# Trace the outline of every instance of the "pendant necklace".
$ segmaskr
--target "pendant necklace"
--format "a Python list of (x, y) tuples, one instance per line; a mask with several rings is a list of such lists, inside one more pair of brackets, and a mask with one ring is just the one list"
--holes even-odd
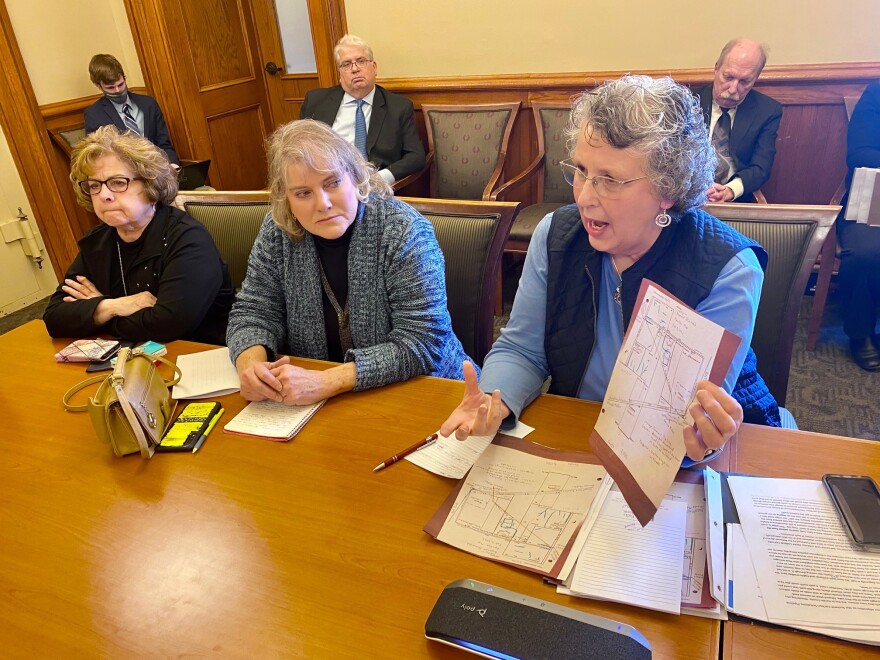
[(618, 282), (613, 294), (614, 301), (619, 305), (621, 305), (621, 296), (622, 278), (620, 272), (617, 267), (614, 258), (609, 254), (610, 259), (615, 272), (618, 277)]
[(318, 260), (322, 285), (325, 292), (337, 316), (339, 328), (339, 336), (341, 349), (343, 354), (353, 347), (349, 319), (349, 307), (347, 299), (343, 310), (339, 304), (330, 286), (319, 258)]
[(128, 296), (127, 287), (125, 281), (125, 277), (121, 253), (121, 249), (118, 238), (116, 242), (117, 248), (117, 252), (119, 264), (123, 290), (126, 297)]

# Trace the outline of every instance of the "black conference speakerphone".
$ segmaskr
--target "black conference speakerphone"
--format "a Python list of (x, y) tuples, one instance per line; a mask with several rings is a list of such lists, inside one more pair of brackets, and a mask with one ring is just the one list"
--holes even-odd
[(473, 580), (463, 579), (450, 584), (443, 590), (426, 623), (425, 632), (427, 638), (466, 650), (486, 658), (527, 660), (551, 657), (556, 660), (595, 658), (603, 660), (631, 659), (646, 660), (652, 657), (651, 646), (642, 634), (631, 626)]

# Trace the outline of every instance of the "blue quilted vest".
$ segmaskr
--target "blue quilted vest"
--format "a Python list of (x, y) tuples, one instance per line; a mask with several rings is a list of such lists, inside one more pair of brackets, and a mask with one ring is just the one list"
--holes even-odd
[[(575, 205), (569, 205), (554, 212), (547, 242), (548, 260), (545, 350), (552, 378), (550, 393), (575, 397), (595, 346), (597, 306), (596, 294), (601, 280), (601, 253), (592, 248)], [(663, 231), (648, 252), (622, 273), (621, 299), (624, 327), (628, 327), (642, 278), (646, 277), (672, 293), (693, 309), (708, 295), (719, 273), (735, 254), (744, 249), (754, 249), (762, 268), (766, 268), (767, 255), (762, 247), (701, 210), (691, 210)], [(758, 372), (755, 354), (750, 347), (732, 395), (743, 406), (745, 422), (780, 427), (778, 405)]]

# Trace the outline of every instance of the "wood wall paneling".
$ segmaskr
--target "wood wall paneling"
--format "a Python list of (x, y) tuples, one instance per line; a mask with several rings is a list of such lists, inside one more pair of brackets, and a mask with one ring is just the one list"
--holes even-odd
[[(844, 97), (859, 97), (866, 84), (880, 77), (880, 62), (867, 62), (792, 66), (767, 66), (756, 88), (783, 103), (784, 111), (777, 141), (777, 154), (770, 179), (763, 189), (769, 201), (783, 203), (824, 204), (830, 200), (845, 173), (846, 130), (847, 126)], [(537, 141), (531, 115), (531, 103), (537, 101), (568, 101), (575, 95), (606, 80), (623, 75), (623, 71), (541, 74), (429, 78), (385, 79), (378, 81), (386, 88), (409, 97), (416, 106), (416, 120), (424, 139), (423, 120), (420, 110), (421, 103), (451, 104), (504, 102), (519, 100), (523, 105), (512, 133), (508, 155), (507, 179), (524, 169), (536, 155)], [(712, 81), (712, 69), (643, 72), (648, 75), (672, 75), (677, 81), (695, 87)], [(537, 178), (509, 191), (505, 198), (529, 204), (537, 200)]]
[(242, 108), (208, 119), (208, 126), (214, 148), (215, 159), (211, 165), (221, 181), (234, 181), (237, 187), (222, 189), (256, 190), (265, 188), (267, 184), (267, 169), (263, 146), (263, 139), (266, 129), (260, 107), (254, 106)]

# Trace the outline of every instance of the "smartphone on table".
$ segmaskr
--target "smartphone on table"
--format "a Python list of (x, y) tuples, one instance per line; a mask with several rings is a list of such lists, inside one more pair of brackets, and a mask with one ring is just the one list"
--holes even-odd
[(823, 481), (851, 539), (859, 548), (880, 553), (880, 490), (872, 477), (832, 474), (823, 475)]

